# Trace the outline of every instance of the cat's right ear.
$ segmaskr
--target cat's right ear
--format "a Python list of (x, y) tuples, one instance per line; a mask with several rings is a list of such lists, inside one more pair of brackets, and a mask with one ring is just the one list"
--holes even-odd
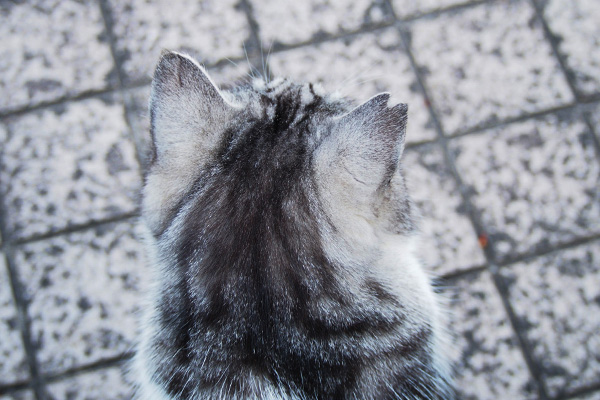
[(152, 81), (150, 101), (150, 115), (153, 157), (154, 161), (159, 160), (168, 152), (176, 155), (183, 149), (193, 149), (200, 152), (208, 152), (217, 144), (221, 131), (217, 128), (222, 128), (233, 111), (233, 107), (225, 100), (217, 87), (210, 78), (202, 66), (194, 59), (187, 55), (169, 51), (163, 51)]

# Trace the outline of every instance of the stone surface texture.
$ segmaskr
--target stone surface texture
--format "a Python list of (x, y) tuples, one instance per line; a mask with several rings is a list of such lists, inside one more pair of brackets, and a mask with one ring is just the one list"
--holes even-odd
[(577, 90), (584, 96), (589, 96), (600, 91), (600, 55), (598, 51), (600, 44), (600, 6), (596, 0), (573, 0), (569, 1), (559, 0), (539, 0), (543, 8), (543, 14), (551, 32), (557, 40), (559, 51), (565, 60), (570, 72), (574, 75)]
[(137, 228), (140, 189), (150, 161), (148, 100), (152, 73), (163, 49), (179, 50), (195, 56), (222, 88), (263, 75), (318, 83), (327, 91), (335, 91), (359, 104), (380, 92), (390, 92), (393, 102), (409, 103), (407, 141), (401, 163), (411, 195), (420, 212), (421, 244), (419, 256), (450, 308), (449, 326), (456, 339), (450, 351), (455, 360), (460, 400), (600, 400), (600, 291), (600, 9), (599, 0), (126, 0), (0, 1), (0, 317), (0, 400), (109, 400), (133, 398), (129, 377), (125, 372), (138, 334), (138, 315), (148, 283), (148, 273)]
[(535, 10), (528, 1), (506, 1), (502, 2), (490, 2), (459, 10), (434, 18), (419, 19), (410, 25), (411, 43), (417, 63), (425, 74), (425, 81), (446, 133), (450, 134), (494, 122), (570, 103), (573, 99), (564, 74), (560, 69), (558, 61), (554, 59), (550, 44), (546, 42), (542, 27), (535, 21)]
[(102, 400), (106, 399), (117, 400), (128, 400), (132, 399), (133, 393), (131, 382), (127, 381), (127, 372), (126, 368), (111, 367), (109, 368), (87, 373), (82, 373), (77, 375), (48, 385), (48, 400)]
[(450, 7), (463, 5), (474, 2), (473, 0), (392, 0), (393, 9), (397, 16), (402, 18), (409, 17), (433, 11), (441, 10)]
[(26, 390), (18, 390), (20, 391), (9, 392), (11, 393), (0, 394), (0, 400), (34, 400), (36, 399), (34, 393), (30, 391)]
[(471, 190), (473, 202), (479, 212), (498, 260), (504, 260), (590, 235), (600, 233), (600, 167), (591, 133), (579, 114), (564, 113), (512, 124), (473, 135), (465, 136), (451, 143), (459, 173)]
[(469, 400), (526, 399), (533, 396), (534, 385), (499, 295), (496, 291), (490, 273), (473, 274), (453, 282), (449, 290), (451, 295), (450, 307), (451, 313), (451, 325), (458, 336), (456, 345), (461, 354), (457, 367), (457, 385), (460, 399)]
[(44, 241), (28, 244), (19, 249), (15, 258), (25, 290), (31, 322), (32, 340), (37, 349), (37, 355), (42, 373), (55, 373), (82, 366), (131, 351), (133, 342), (136, 337), (136, 325), (146, 272), (138, 238), (134, 234), (134, 226), (129, 223), (103, 225), (90, 229)]
[(47, 109), (8, 120), (8, 139), (2, 144), (0, 164), (0, 194), (4, 202), (7, 231), (11, 236), (21, 238), (42, 234), (95, 220), (108, 218), (135, 211), (140, 180), (139, 168), (135, 158), (135, 148), (129, 139), (130, 133), (125, 120), (123, 106), (111, 100), (93, 98)]
[(264, 47), (268, 48), (274, 44), (293, 44), (307, 41), (311, 39), (355, 30), (364, 25), (370, 25), (391, 20), (391, 16), (385, 12), (386, 8), (385, 2), (380, 0), (315, 0), (282, 2), (278, 0), (251, 0), (253, 7), (253, 13), (260, 28), (260, 38)]
[(597, 382), (600, 365), (600, 312), (600, 242), (596, 241), (557, 254), (553, 254), (517, 264), (500, 271), (509, 284), (509, 299), (525, 329), (527, 337), (532, 346), (536, 362), (540, 365), (551, 396), (589, 386)]
[(107, 86), (115, 83), (114, 65), (112, 60), (100, 8), (97, 2), (69, 0), (35, 0), (24, 2), (12, 2), (4, 1), (0, 3), (0, 36), (6, 40), (0, 48), (0, 112), (22, 108), (29, 105), (50, 101), (84, 92), (103, 89)]
[(465, 213), (457, 186), (445, 162), (441, 149), (436, 146), (424, 146), (417, 149), (411, 149), (405, 152), (402, 163), (406, 175), (409, 191), (417, 205), (421, 214), (420, 227), (422, 234), (421, 255), (426, 266), (438, 275), (447, 274), (485, 264), (485, 258), (477, 240), (477, 236), (468, 218)]
[(0, 253), (0, 357), (0, 384), (13, 384), (18, 382), (22, 382), (28, 379), (29, 375), (25, 352), (19, 327), (19, 323), (16, 305), (12, 296), (12, 290), (9, 277), (9, 273), (6, 264), (5, 254)]
[(227, 58), (239, 58), (244, 56), (244, 44), (251, 34), (246, 16), (237, 4), (238, 0), (206, 0), (202, 1), (188, 0), (174, 2), (165, 0), (109, 0), (110, 11), (113, 22), (117, 56), (123, 64), (124, 78), (129, 81), (148, 79), (152, 74), (160, 53), (163, 49), (184, 51), (193, 55), (203, 63), (208, 64)]

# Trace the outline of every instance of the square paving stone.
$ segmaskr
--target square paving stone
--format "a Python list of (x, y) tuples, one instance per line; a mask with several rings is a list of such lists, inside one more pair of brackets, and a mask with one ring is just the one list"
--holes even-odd
[(541, 27), (536, 21), (534, 9), (528, 1), (504, 1), (485, 3), (434, 17), (417, 20), (409, 26), (412, 35), (411, 46), (417, 62), (424, 72), (426, 85), (446, 133), (450, 134), (480, 126), (500, 120), (504, 120), (573, 102), (574, 98)]
[(124, 222), (117, 224), (106, 224), (95, 228), (24, 245), (16, 253), (16, 262), (29, 304), (28, 311), (31, 322), (32, 340), (37, 347), (37, 356), (42, 373), (54, 375), (63, 371), (109, 358), (117, 357), (131, 350), (136, 336), (137, 316), (142, 294), (145, 288), (146, 271), (139, 243), (134, 233), (133, 223)]
[(131, 383), (126, 380), (127, 371), (125, 367), (111, 367), (87, 373), (83, 373), (49, 384), (47, 387), (48, 396), (49, 400), (129, 400), (133, 398), (133, 391)]
[(244, 56), (244, 42), (250, 37), (251, 33), (246, 15), (238, 5), (239, 0), (187, 0), (174, 2), (166, 0), (108, 0), (116, 41), (115, 45), (118, 59), (122, 62), (126, 81), (149, 79), (158, 61), (161, 50), (182, 50), (194, 55), (203, 63), (211, 64), (225, 58), (240, 58)]
[(566, 112), (512, 124), (473, 135), (467, 135), (451, 142), (451, 149), (455, 157), (458, 171), (473, 193), (472, 200), (480, 215), (496, 258), (500, 262), (515, 258), (520, 254), (541, 251), (550, 247), (600, 232), (600, 165), (589, 130), (579, 115)]
[(586, 97), (600, 92), (600, 53), (597, 49), (600, 45), (600, 5), (597, 0), (538, 0), (543, 8), (543, 15), (552, 34), (558, 42), (558, 48), (575, 80), (576, 88)]
[(0, 385), (9, 384), (25, 381), (29, 378), (29, 373), (19, 325), (17, 311), (13, 296), (4, 254), (0, 253), (0, 357)]
[(294, 44), (345, 32), (357, 30), (362, 26), (391, 21), (393, 18), (384, 1), (380, 0), (317, 0), (295, 1), (263, 0), (251, 0), (254, 16), (258, 24), (263, 48), (268, 49), (273, 45), (286, 44)]
[(392, 0), (394, 11), (398, 17), (402, 18), (439, 10), (454, 6), (462, 5), (477, 1), (478, 0)]
[(0, 400), (35, 400), (35, 397), (32, 391), (26, 390), (21, 390), (19, 391), (12, 392), (10, 393), (0, 394)]
[(0, 165), (0, 195), (4, 201), (5, 219), (8, 235), (13, 238), (23, 238), (58, 230), (95, 220), (105, 219), (134, 211), (140, 182), (139, 167), (135, 157), (135, 148), (129, 139), (130, 133), (125, 118), (123, 105), (110, 99), (94, 98), (79, 102), (72, 102), (8, 120), (8, 139), (2, 142)]
[(600, 303), (600, 240), (592, 243), (513, 265), (501, 269), (501, 275), (508, 281), (509, 299), (533, 348), (533, 355), (543, 374), (551, 396), (600, 383)]
[(97, 2), (68, 0), (34, 0), (25, 2), (10, 2), (4, 1), (0, 3), (0, 37), (4, 38), (0, 60), (0, 111), (6, 111), (25, 107), (88, 91), (102, 89), (115, 82), (114, 65), (104, 29), (104, 22)]
[(441, 149), (433, 145), (428, 145), (413, 149), (408, 149), (402, 157), (402, 165), (406, 175), (409, 192), (419, 208), (422, 218), (420, 222), (420, 228), (422, 232), (422, 242), (420, 254), (427, 268), (431, 268), (436, 274), (440, 275), (455, 272), (484, 264), (485, 260), (472, 225), (463, 210), (461, 197), (456, 184), (447, 167)]
[(436, 132), (423, 96), (418, 88), (417, 79), (403, 46), (399, 31), (395, 27), (376, 32), (282, 52), (270, 55), (269, 64), (275, 76), (287, 76), (300, 81), (321, 82), (327, 91), (336, 91), (355, 100), (360, 104), (376, 94), (383, 92), (390, 92), (392, 96), (391, 102), (409, 103), (409, 110), (407, 138), (408, 143), (432, 140), (436, 138)]
[(451, 302), (451, 331), (458, 335), (457, 345), (462, 354), (456, 369), (457, 373), (456, 385), (459, 392), (459, 400), (470, 400), (526, 399), (534, 397), (535, 387), (520, 349), (517, 339), (506, 314), (500, 297), (489, 273), (485, 272), (470, 274), (452, 282), (454, 286)]
[[(148, 168), (151, 160), (150, 125), (148, 105), (150, 93), (150, 85), (130, 90), (125, 94), (129, 119), (141, 164), (144, 171)], [(244, 81), (250, 79), (252, 74), (257, 75), (263, 73), (258, 68), (249, 65), (245, 60), (235, 64), (227, 64), (222, 67), (209, 69), (208, 72), (212, 80), (220, 87), (224, 89), (240, 81)]]

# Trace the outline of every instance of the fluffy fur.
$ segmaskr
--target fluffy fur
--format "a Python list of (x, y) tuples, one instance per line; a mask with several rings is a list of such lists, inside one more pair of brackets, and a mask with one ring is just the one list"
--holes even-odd
[(153, 80), (150, 106), (153, 160), (144, 189), (143, 210), (147, 247), (156, 281), (146, 311), (141, 342), (134, 362), (139, 399), (451, 399), (448, 364), (445, 358), (446, 337), (438, 300), (416, 256), (417, 233), (412, 207), (399, 166), (404, 145), (407, 105), (388, 106), (388, 94), (379, 94), (356, 108), (310, 84), (297, 84), (287, 80), (248, 83), (227, 92), (218, 89), (201, 66), (189, 56), (168, 51), (162, 55)]

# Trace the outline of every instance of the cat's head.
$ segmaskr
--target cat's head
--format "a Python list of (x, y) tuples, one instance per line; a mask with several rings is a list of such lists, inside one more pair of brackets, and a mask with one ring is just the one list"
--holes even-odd
[[(413, 230), (410, 205), (398, 163), (404, 149), (407, 108), (406, 104), (388, 105), (389, 93), (378, 94), (355, 108), (339, 97), (327, 95), (315, 84), (295, 84), (288, 80), (247, 83), (229, 91), (221, 91), (201, 66), (189, 56), (173, 52), (164, 52), (154, 75), (150, 103), (151, 129), (153, 160), (146, 179), (143, 208), (144, 218), (155, 236), (167, 229), (187, 201), (193, 201), (194, 196), (213, 196), (213, 202), (222, 202), (222, 209), (233, 208), (242, 210), (243, 215), (256, 214), (256, 218), (270, 218), (263, 213), (282, 213), (281, 218), (290, 218), (303, 225), (297, 209), (303, 207), (320, 213), (320, 218), (329, 222), (331, 232), (338, 231), (347, 236), (361, 236), (366, 230), (393, 233), (407, 233)], [(235, 218), (235, 211), (228, 217)]]

